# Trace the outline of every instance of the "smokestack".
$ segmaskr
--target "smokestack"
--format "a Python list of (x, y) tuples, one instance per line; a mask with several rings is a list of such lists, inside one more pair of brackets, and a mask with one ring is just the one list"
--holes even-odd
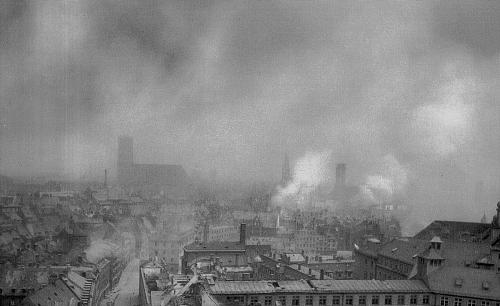
[(340, 163), (336, 165), (336, 175), (335, 188), (338, 189), (342, 189), (345, 187), (346, 181), (346, 164), (344, 163)]
[(107, 169), (104, 169), (104, 188), (107, 188)]
[(240, 244), (246, 244), (246, 225), (247, 224), (244, 223), (240, 224)]

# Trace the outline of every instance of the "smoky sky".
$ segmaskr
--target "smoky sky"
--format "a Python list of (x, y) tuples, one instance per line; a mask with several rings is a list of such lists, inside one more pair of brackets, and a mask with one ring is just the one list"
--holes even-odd
[[(224, 1), (91, 0), (51, 1), (4, 0), (0, 4), (0, 170), (11, 175), (58, 174), (74, 178), (98, 178), (105, 167), (114, 171), (118, 135), (132, 135), (135, 142), (135, 158), (137, 162), (182, 164), (189, 173), (208, 173), (214, 168), (221, 179), (237, 179), (245, 181), (278, 180), (284, 153), (290, 154), (292, 163), (308, 151), (332, 151), (332, 162), (347, 162), (349, 183), (361, 184), (385, 156), (391, 155), (408, 170), (407, 198), (416, 209), (441, 218), (479, 219), (484, 212), (491, 215), (499, 193), (500, 85), (500, 3), (492, 1), (393, 2), (319, 1), (252, 1), (235, 3)], [(483, 182), (481, 196), (476, 193), (479, 182)]]

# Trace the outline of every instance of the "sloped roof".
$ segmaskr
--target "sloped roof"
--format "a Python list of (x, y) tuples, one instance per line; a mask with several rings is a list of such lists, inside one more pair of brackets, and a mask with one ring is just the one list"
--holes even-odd
[(48, 284), (48, 271), (39, 269), (26, 269), (14, 268), (2, 266), (0, 269), (0, 288), (5, 289), (37, 289), (43, 285)]
[[(487, 243), (461, 242), (446, 241), (442, 243), (441, 248), (438, 253), (432, 256), (439, 256), (431, 259), (439, 259), (438, 257), (440, 256), (445, 259), (445, 266), (464, 266), (466, 262), (473, 263), (489, 254), (490, 248)], [(431, 255), (430, 253), (427, 255)]]
[(300, 253), (285, 253), (285, 254), (289, 259), (290, 263), (301, 262), (305, 262), (305, 260), (304, 256)]
[[(301, 265), (300, 267), (300, 269), (298, 264), (291, 264), (293, 265), (289, 265), (289, 267), (302, 273), (308, 275), (309, 273), (309, 268)], [(320, 279), (321, 274), (320, 270), (318, 270), (313, 268), (312, 267), (310, 271), (312, 276), (317, 279)], [(324, 275), (322, 276), (326, 279), (330, 279), (332, 278), (327, 275)]]
[[(76, 305), (76, 300), (79, 299), (66, 285), (61, 279), (57, 279), (55, 283), (47, 286), (35, 292), (26, 299), (34, 301), (40, 305), (54, 305), (54, 302), (58, 302), (62, 305)], [(73, 303), (69, 303), (73, 300)]]
[(376, 292), (395, 292), (424, 293), (430, 291), (423, 282), (419, 280), (388, 280), (384, 281), (378, 280), (310, 280), (309, 282), (304, 280), (298, 280), (296, 281), (216, 281), (214, 285), (209, 287), (209, 291), (213, 294), (254, 294), (277, 293), (302, 292), (320, 293), (321, 292), (330, 293), (367, 292), (365, 293)]
[(464, 266), (466, 262), (474, 262), (489, 254), (489, 245), (486, 243), (447, 241), (442, 242), (440, 251), (430, 250), (430, 241), (410, 238), (412, 239), (395, 239), (383, 245), (378, 253), (379, 255), (398, 260), (409, 264), (413, 264), (413, 256), (418, 254), (418, 255), (427, 257), (430, 259), (445, 259), (445, 265), (450, 266)]
[(245, 245), (238, 242), (213, 241), (213, 242), (202, 243), (196, 242), (190, 244), (184, 247), (184, 250), (189, 251), (244, 251), (246, 250)]
[[(447, 267), (445, 266), (428, 275), (428, 284), (431, 290), (440, 293), (446, 294), (468, 296), (489, 299), (500, 300), (500, 279), (495, 271), (491, 270), (469, 268), (463, 267)], [(457, 287), (456, 282), (457, 279), (461, 279), (461, 285)], [(487, 283), (488, 289), (484, 289), (482, 285)]]
[(450, 240), (459, 241), (463, 240), (461, 236), (462, 235), (469, 233), (470, 235), (480, 239), (484, 236), (482, 235), (491, 228), (491, 224), (483, 223), (470, 222), (448, 221), (437, 220), (434, 221), (414, 236), (415, 239), (420, 239), (430, 241), (434, 236), (438, 236), (444, 241)]
[(79, 299), (81, 299), (85, 282), (86, 279), (77, 273), (73, 271), (69, 271), (66, 278), (63, 278), (63, 280), (66, 284)]
[(290, 292), (307, 292), (312, 290), (308, 283), (304, 281), (281, 281), (277, 282), (261, 281), (216, 281), (214, 285), (209, 289), (212, 294), (239, 294), (250, 293), (255, 294), (259, 293)]
[(381, 242), (377, 240), (379, 242), (367, 242), (364, 244), (360, 246), (355, 245), (355, 252), (359, 253), (373, 257), (376, 257), (378, 252), (382, 246), (383, 245), (379, 243)]
[(69, 301), (64, 300), (64, 293), (60, 289), (53, 285), (50, 285), (45, 287), (38, 290), (31, 295), (26, 298), (33, 303), (37, 302), (36, 303), (41, 306), (57, 305), (61, 305), (65, 304), (69, 305)]
[(334, 292), (386, 292), (390, 291), (395, 292), (429, 292), (429, 290), (423, 282), (418, 280), (346, 280), (312, 280), (311, 283), (320, 290), (326, 290)]
[(385, 244), (379, 249), (378, 254), (390, 258), (398, 260), (404, 262), (408, 264), (413, 264), (413, 256), (423, 252), (423, 251), (427, 249), (429, 242), (424, 240), (414, 239), (393, 239)]

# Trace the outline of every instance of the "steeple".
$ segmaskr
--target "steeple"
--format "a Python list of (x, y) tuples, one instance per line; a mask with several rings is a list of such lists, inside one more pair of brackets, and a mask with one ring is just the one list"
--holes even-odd
[(484, 211), (483, 217), (481, 219), (481, 223), (485, 224), (486, 222), (487, 224), (487, 218), (485, 213)]
[(286, 186), (291, 180), (291, 177), (290, 168), (288, 154), (285, 154), (283, 163), (282, 168), (282, 185)]

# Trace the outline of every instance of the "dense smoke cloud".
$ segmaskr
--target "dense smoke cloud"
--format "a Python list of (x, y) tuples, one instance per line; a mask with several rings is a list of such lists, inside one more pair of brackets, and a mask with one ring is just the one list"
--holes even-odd
[(293, 169), (291, 182), (285, 182), (285, 186), (278, 186), (276, 193), (272, 200), (273, 204), (278, 206), (292, 208), (305, 207), (309, 202), (311, 195), (320, 187), (325, 185), (330, 179), (329, 175), (330, 163), (330, 158), (331, 152), (306, 152), (306, 154), (297, 160)]
[[(180, 163), (190, 172), (216, 170), (221, 179), (279, 180), (282, 155), (287, 151), (295, 160), (308, 151), (332, 151), (332, 160), (347, 162), (350, 183), (363, 185), (375, 165), (389, 155), (411, 171), (406, 187), (408, 200), (422, 212), (422, 218), (436, 218), (479, 220), (484, 210), (491, 215), (499, 195), (500, 171), (500, 127), (498, 101), (500, 94), (500, 2), (436, 2), (270, 1), (237, 2), (199, 1), (108, 0), (42, 1), (5, 0), (0, 3), (0, 169), (4, 174), (21, 175), (55, 173), (75, 178), (99, 176), (104, 167), (114, 169), (117, 135), (129, 134), (135, 138), (137, 161)], [(484, 181), (485, 207), (474, 207), (471, 195), (478, 180)]]
[(391, 155), (386, 155), (376, 167), (375, 172), (372, 174), (367, 175), (365, 183), (361, 185), (361, 192), (365, 199), (371, 204), (379, 204), (392, 203), (395, 197), (399, 196), (404, 197), (406, 193), (406, 189), (408, 181), (408, 169), (402, 165)]

